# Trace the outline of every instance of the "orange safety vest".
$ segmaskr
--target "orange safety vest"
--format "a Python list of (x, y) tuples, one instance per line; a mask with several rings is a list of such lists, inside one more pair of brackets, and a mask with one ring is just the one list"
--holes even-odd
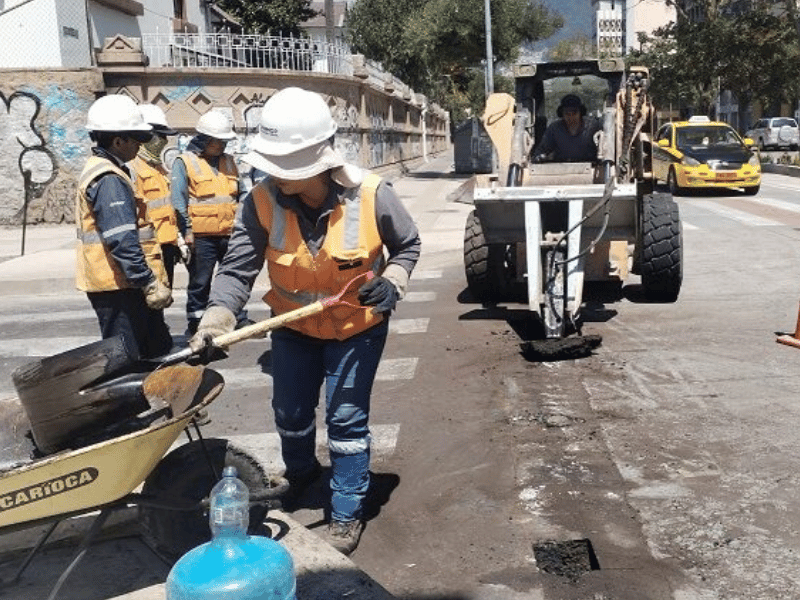
[[(360, 187), (348, 189), (329, 217), (327, 234), (317, 256), (313, 256), (303, 240), (296, 212), (283, 207), (275, 201), (277, 191), (268, 178), (252, 189), (253, 198), (260, 223), (268, 233), (266, 256), (271, 288), (263, 298), (278, 315), (339, 293), (350, 280), (369, 271), (377, 274), (384, 265), (383, 247), (375, 215), (375, 199), (380, 177), (370, 173)], [(321, 313), (286, 324), (288, 328), (319, 339), (346, 339), (370, 328), (383, 320), (383, 315), (374, 315), (371, 307), (361, 307), (357, 298), (359, 286), (354, 285), (341, 299), (352, 304), (340, 304), (324, 309)]]
[[(118, 266), (115, 260), (104, 244), (86, 193), (88, 186), (99, 177), (107, 173), (113, 173), (119, 176), (133, 189), (133, 185), (128, 175), (108, 159), (97, 156), (91, 156), (81, 174), (78, 185), (75, 216), (77, 227), (76, 286), (79, 290), (90, 292), (113, 291), (132, 287)], [(156, 240), (153, 226), (146, 218), (146, 206), (143, 201), (136, 200), (139, 240), (148, 265), (159, 280), (167, 286), (167, 278), (163, 263), (160, 246)]]
[(219, 171), (215, 172), (207, 160), (191, 152), (179, 155), (187, 168), (189, 198), (188, 211), (191, 221), (192, 232), (196, 235), (231, 235), (238, 198), (238, 172), (233, 157), (227, 154), (220, 156)]
[(157, 240), (160, 244), (177, 244), (178, 229), (176, 213), (171, 201), (169, 182), (166, 172), (163, 168), (149, 163), (137, 156), (134, 161), (133, 167), (136, 177), (134, 184), (134, 194), (146, 204), (147, 218), (154, 226)]

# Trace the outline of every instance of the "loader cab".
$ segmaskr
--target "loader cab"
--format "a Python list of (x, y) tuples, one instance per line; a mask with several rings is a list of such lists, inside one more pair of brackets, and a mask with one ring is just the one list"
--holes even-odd
[(520, 64), (514, 66), (515, 86), (515, 98), (518, 110), (526, 109), (531, 116), (532, 150), (540, 141), (548, 125), (559, 118), (557, 113), (559, 104), (562, 98), (569, 94), (577, 95), (582, 101), (587, 110), (584, 120), (597, 127), (602, 128), (605, 107), (612, 107), (617, 92), (624, 83), (624, 63), (619, 59), (609, 59), (536, 64)]

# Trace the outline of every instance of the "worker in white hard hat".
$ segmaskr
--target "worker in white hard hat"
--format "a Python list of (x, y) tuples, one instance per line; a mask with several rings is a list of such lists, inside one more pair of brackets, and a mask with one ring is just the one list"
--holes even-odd
[(95, 101), (88, 111), (86, 127), (95, 145), (79, 179), (75, 212), (78, 234), (76, 281), (78, 289), (85, 291), (97, 315), (103, 339), (121, 334), (132, 357), (151, 358), (165, 355), (172, 349), (172, 340), (162, 311), (173, 302), (154, 228), (146, 217), (146, 205), (135, 198), (131, 174), (126, 164), (136, 156), (141, 144), (150, 141), (153, 127), (145, 122), (137, 105), (129, 97), (122, 95), (107, 95)]
[[(177, 213), (179, 230), (192, 252), (193, 257), (188, 266), (189, 276), (186, 311), (187, 317), (187, 335), (193, 335), (206, 308), (212, 279), (215, 267), (222, 259), (227, 249), (240, 194), (239, 173), (232, 155), (225, 153), (226, 144), (236, 137), (230, 117), (219, 109), (212, 109), (200, 117), (195, 128), (196, 134), (189, 143), (185, 152), (177, 157), (172, 165), (171, 186), (172, 203)], [(238, 317), (239, 326), (252, 324), (243, 308)]]
[(290, 322), (271, 333), (272, 405), (290, 489), (283, 506), (289, 510), (298, 506), (304, 490), (320, 476), (322, 468), (315, 451), (316, 413), (321, 387), (325, 382), (327, 428), (331, 494), (330, 521), (325, 535), (332, 545), (347, 555), (357, 547), (364, 525), (363, 503), (369, 486), (370, 432), (368, 422), (372, 386), (388, 332), (388, 318), (403, 294), (420, 252), (419, 231), (389, 183), (347, 162), (331, 143), (337, 127), (327, 103), (318, 93), (288, 87), (271, 96), (262, 109), (260, 128), (244, 161), (267, 174), (244, 199), (226, 255), (214, 279), (208, 307), (189, 346), (200, 353), (208, 350), (214, 337), (234, 329), (236, 313), (248, 299), (256, 277), (266, 262), (272, 289), (263, 297), (277, 316), (337, 293), (355, 281), (338, 303), (313, 316)]
[(176, 135), (177, 131), (168, 125), (165, 113), (161, 108), (153, 104), (141, 104), (139, 107), (145, 122), (151, 125), (153, 129), (152, 140), (141, 145), (138, 153), (132, 164), (135, 177), (134, 184), (134, 191), (137, 198), (146, 204), (148, 218), (154, 225), (157, 240), (161, 246), (165, 269), (170, 287), (173, 285), (175, 264), (182, 259), (188, 265), (190, 252), (178, 229), (176, 213), (171, 201), (170, 188), (170, 176), (163, 162), (162, 154), (168, 142), (168, 136)]

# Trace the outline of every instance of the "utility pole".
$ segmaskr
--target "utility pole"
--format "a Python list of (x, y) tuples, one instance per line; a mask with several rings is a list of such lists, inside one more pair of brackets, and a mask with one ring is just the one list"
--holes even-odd
[(493, 57), (492, 48), (491, 25), (491, 17), (490, 0), (485, 0), (485, 19), (486, 41), (486, 82), (487, 96), (494, 92), (493, 73)]

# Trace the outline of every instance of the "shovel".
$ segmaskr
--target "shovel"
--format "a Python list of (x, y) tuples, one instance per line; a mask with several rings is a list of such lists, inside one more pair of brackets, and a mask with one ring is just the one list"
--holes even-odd
[[(32, 433), (38, 449), (45, 454), (53, 453), (69, 446), (77, 431), (83, 432), (92, 427), (106, 427), (125, 419), (132, 418), (151, 407), (141, 387), (147, 372), (185, 361), (196, 354), (190, 347), (168, 355), (145, 361), (136, 360), (128, 350), (122, 336), (116, 336), (35, 361), (17, 368), (11, 375), (20, 400), (29, 418)], [(369, 281), (373, 276), (371, 271), (351, 279), (337, 295), (324, 298), (308, 305), (213, 338), (211, 342), (214, 347), (226, 348), (235, 343), (258, 336), (291, 322), (320, 313), (325, 309), (340, 303), (353, 304), (341, 299), (357, 280)], [(130, 373), (137, 369), (145, 369), (145, 373)]]

